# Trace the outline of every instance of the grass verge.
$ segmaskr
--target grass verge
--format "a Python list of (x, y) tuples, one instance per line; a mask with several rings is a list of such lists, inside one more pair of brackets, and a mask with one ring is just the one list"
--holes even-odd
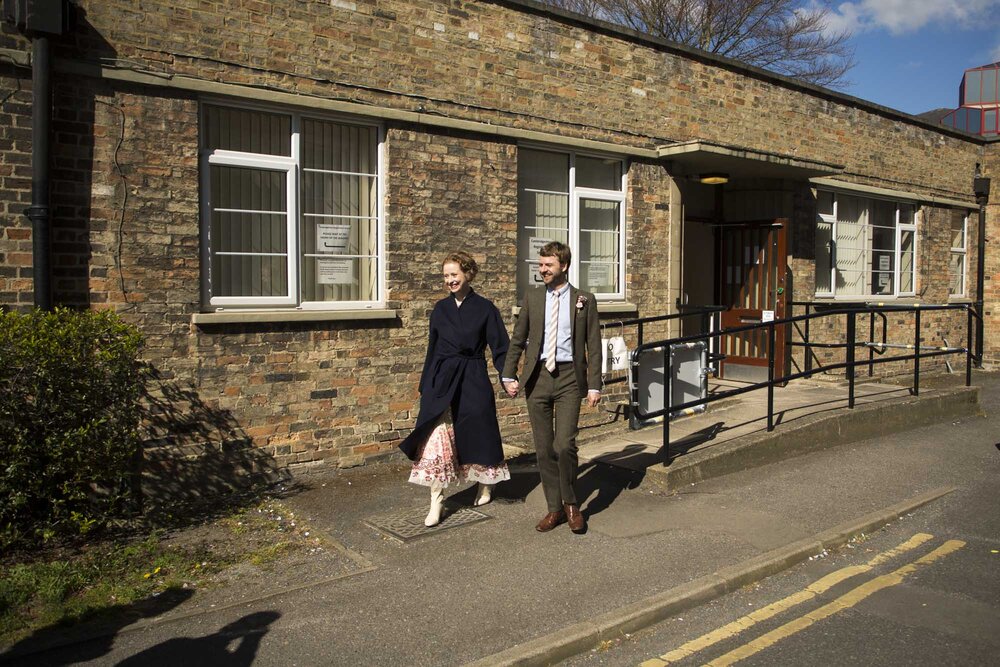
[(91, 543), (69, 552), (49, 552), (19, 557), (18, 562), (0, 563), (0, 647), (8, 647), (42, 628), (103, 619), (126, 613), (132, 606), (153, 599), (169, 591), (210, 587), (219, 573), (234, 565), (246, 563), (263, 568), (293, 552), (313, 546), (307, 527), (297, 523), (294, 516), (276, 500), (268, 499), (251, 507), (239, 509), (190, 529), (170, 534), (157, 529), (139, 538)]

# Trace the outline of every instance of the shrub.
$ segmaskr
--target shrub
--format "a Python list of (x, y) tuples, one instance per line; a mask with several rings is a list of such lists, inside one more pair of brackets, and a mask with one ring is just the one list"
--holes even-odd
[(0, 546), (36, 543), (58, 535), (80, 535), (128, 513), (132, 499), (132, 477), (139, 450), (140, 399), (143, 379), (138, 357), (141, 344), (140, 332), (110, 311), (74, 311), (59, 308), (55, 312), (0, 313)]

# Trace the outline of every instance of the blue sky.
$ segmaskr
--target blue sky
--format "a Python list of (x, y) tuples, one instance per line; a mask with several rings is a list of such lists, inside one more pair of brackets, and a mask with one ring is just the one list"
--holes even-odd
[(858, 0), (854, 2), (838, 2), (834, 0), (829, 6), (828, 28), (832, 30), (850, 30), (857, 65), (846, 75), (851, 84), (842, 88), (843, 92), (895, 109), (914, 114), (941, 107), (957, 107), (959, 86), (964, 69), (1000, 61), (1000, 0)]

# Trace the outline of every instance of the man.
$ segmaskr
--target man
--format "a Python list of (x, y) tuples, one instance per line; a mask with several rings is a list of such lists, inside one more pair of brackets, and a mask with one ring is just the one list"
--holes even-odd
[(546, 287), (529, 288), (523, 300), (502, 374), (505, 391), (513, 398), (521, 388), (516, 371), (521, 354), (525, 355), (522, 378), (548, 513), (536, 525), (538, 531), (547, 533), (565, 520), (574, 533), (585, 533), (586, 523), (580, 510), (575, 491), (578, 463), (576, 439), (582, 398), (592, 407), (599, 403), (601, 383), (600, 363), (601, 355), (598, 310), (594, 295), (569, 285), (567, 273), (571, 262), (571, 248), (559, 242), (550, 242), (539, 250), (538, 272)]

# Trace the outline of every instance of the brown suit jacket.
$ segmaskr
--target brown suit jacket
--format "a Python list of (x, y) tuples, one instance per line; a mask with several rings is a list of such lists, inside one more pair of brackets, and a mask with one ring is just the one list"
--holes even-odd
[[(572, 313), (571, 334), (575, 372), (581, 397), (586, 397), (588, 390), (601, 390), (602, 385), (600, 365), (602, 355), (597, 301), (594, 295), (570, 285), (570, 308)], [(538, 364), (544, 337), (546, 287), (532, 287), (526, 292), (515, 324), (510, 346), (502, 373), (505, 378), (518, 378), (517, 365), (523, 352), (525, 359), (520, 377), (524, 378), (523, 385), (531, 380)], [(582, 308), (576, 308), (580, 296), (586, 301)], [(525, 390), (531, 391), (526, 385)]]

